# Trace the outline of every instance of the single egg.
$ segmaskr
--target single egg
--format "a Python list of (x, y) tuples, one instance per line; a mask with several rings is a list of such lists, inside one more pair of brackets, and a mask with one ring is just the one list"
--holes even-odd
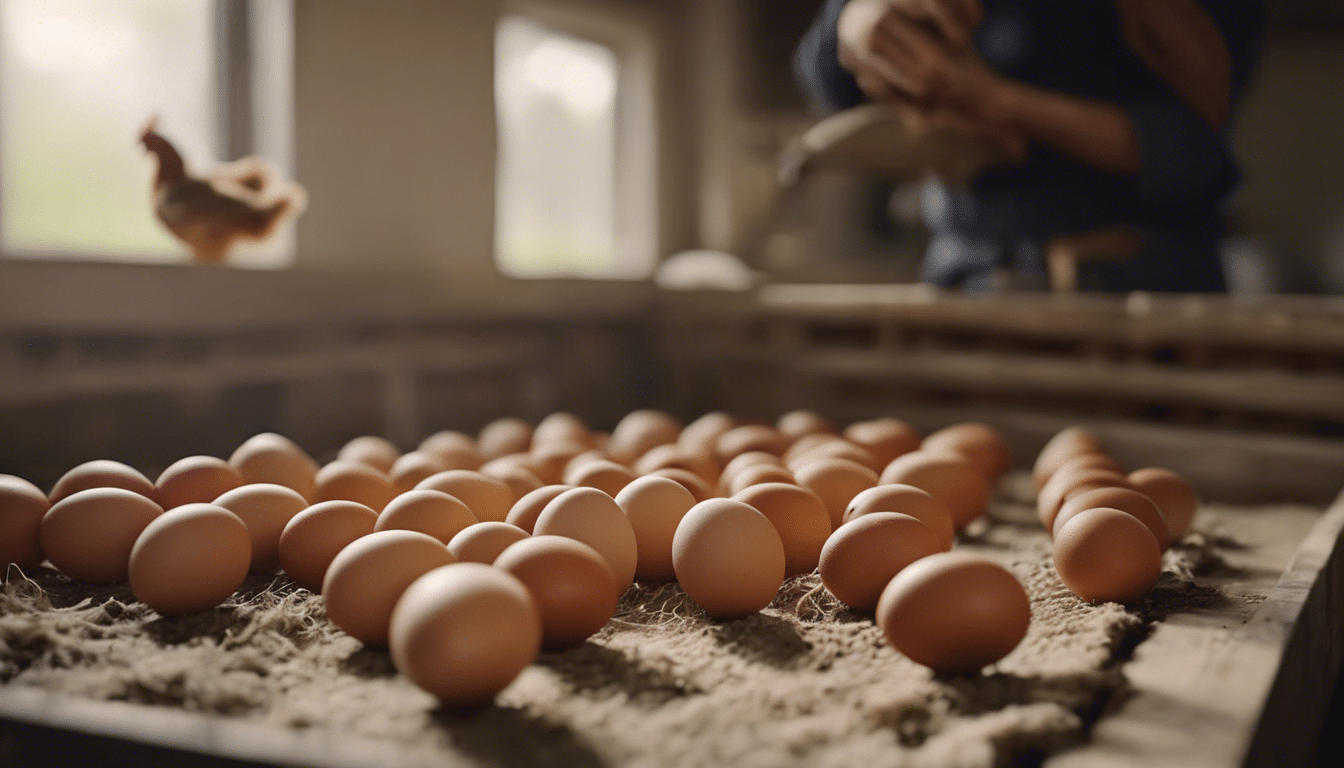
[(147, 525), (164, 512), (160, 506), (143, 494), (116, 487), (101, 487), (78, 491), (52, 504), (39, 523), (39, 540), (42, 550), (53, 566), (74, 580), (98, 584), (122, 582), (127, 579), (129, 558), (137, 538)]
[(779, 591), (785, 577), (785, 549), (775, 526), (751, 505), (730, 499), (710, 499), (693, 506), (681, 520), (673, 539), (672, 559), (677, 580), (687, 594), (711, 616), (717, 618), (735, 618), (757, 612), (769, 605)]
[(781, 483), (765, 483), (747, 488), (733, 496), (733, 500), (745, 503), (756, 509), (775, 527), (785, 552), (786, 560), (785, 570), (786, 576), (808, 573), (817, 567), (822, 549), (831, 532), (830, 515), (821, 499), (811, 491), (796, 485)]
[(259, 573), (274, 571), (279, 565), (279, 539), (285, 527), (291, 519), (309, 506), (307, 500), (294, 489), (271, 483), (255, 483), (241, 486), (225, 492), (213, 500), (212, 504), (229, 510), (242, 519), (248, 529), (251, 541), (250, 571)]
[(1031, 608), (1027, 593), (1016, 577), (1002, 566), (983, 556), (959, 552), (943, 552), (923, 558), (900, 570), (883, 591), (876, 610), (876, 622), (890, 645), (913, 661), (943, 673), (970, 673), (1001, 660), (1021, 642), (1030, 626)]
[(317, 463), (310, 456), (291, 440), (275, 433), (262, 433), (245, 440), (231, 455), (228, 462), (238, 470), (245, 484), (268, 483), (281, 485), (293, 489), (310, 501), (314, 500), (316, 475), (319, 469)]
[(548, 503), (563, 492), (572, 489), (577, 486), (562, 484), (543, 486), (522, 496), (511, 508), (506, 518), (506, 522), (523, 530), (530, 534), (533, 530), (537, 518)]
[(843, 520), (847, 523), (862, 516), (879, 512), (893, 512), (911, 516), (921, 521), (937, 535), (944, 551), (951, 550), (956, 535), (950, 510), (945, 503), (922, 489), (902, 484), (882, 484), (861, 492), (855, 496), (847, 507)]
[(818, 460), (834, 458), (847, 460), (865, 467), (875, 472), (883, 468), (876, 461), (871, 452), (844, 439), (838, 439), (826, 443), (804, 452), (785, 462), (788, 467), (796, 473), (801, 467)]
[(682, 485), (669, 478), (652, 475), (635, 479), (615, 496), (615, 500), (624, 512), (634, 530), (637, 546), (637, 562), (635, 578), (642, 582), (672, 581), (675, 577), (672, 561), (672, 543), (676, 529), (685, 513), (697, 503), (693, 494)]
[(529, 450), (532, 440), (533, 427), (529, 422), (517, 417), (501, 417), (486, 424), (477, 434), (476, 445), (482, 457), (487, 461), (515, 453), (523, 453)]
[(559, 495), (547, 504), (536, 520), (533, 531), (534, 535), (558, 535), (576, 539), (590, 546), (606, 558), (616, 577), (618, 590), (622, 593), (632, 584), (637, 566), (638, 546), (634, 528), (623, 510), (610, 495), (593, 488), (574, 488)]
[(478, 471), (484, 474), (502, 479), (504, 475), (516, 469), (522, 469), (526, 471), (540, 479), (543, 471), (541, 464), (529, 453), (514, 453), (493, 459), (482, 465)]
[(880, 475), (880, 484), (905, 484), (923, 489), (947, 504), (953, 518), (954, 529), (962, 529), (983, 514), (987, 508), (991, 493), (989, 481), (966, 457), (954, 454), (938, 454), (916, 451), (899, 457), (891, 462)]
[(501, 480), (473, 470), (449, 470), (428, 477), (416, 485), (415, 490), (437, 490), (457, 498), (465, 504), (479, 521), (485, 522), (490, 521), (503, 522), (516, 500), (510, 487)]
[(1161, 550), (1165, 551), (1171, 543), (1170, 532), (1156, 503), (1144, 494), (1130, 488), (1104, 487), (1081, 492), (1069, 497), (1062, 506), (1052, 522), (1051, 537), (1056, 536), (1067, 520), (1087, 509), (1104, 507), (1120, 510), (1135, 517), (1147, 527), (1157, 540)]
[(733, 458), (724, 465), (719, 478), (719, 485), (725, 488), (730, 486), (734, 477), (739, 473), (749, 467), (761, 465), (765, 465), (784, 469), (784, 464), (779, 456), (762, 451), (747, 451)]
[(567, 472), (564, 478), (564, 484), (580, 487), (591, 487), (602, 491), (613, 497), (635, 479), (636, 475), (628, 468), (613, 461), (598, 459), (578, 466)]
[(1161, 573), (1162, 557), (1158, 542), (1148, 527), (1135, 517), (1117, 509), (1095, 508), (1077, 513), (1061, 527), (1055, 538), (1053, 557), (1056, 571), (1067, 588), (1084, 601), (1093, 602), (1111, 601), (1127, 604), (1134, 603), (1144, 596), (1156, 582)]
[(206, 503), (189, 503), (168, 510), (151, 521), (137, 537), (129, 557), (128, 579), (135, 597), (165, 617), (207, 611), (223, 603), (242, 585), (251, 564), (251, 536), (244, 521), (226, 508)]
[(1042, 448), (1033, 466), (1032, 476), (1035, 487), (1039, 492), (1059, 467), (1069, 459), (1082, 454), (1094, 453), (1107, 454), (1103, 443), (1095, 434), (1081, 427), (1068, 427), (1053, 435)]
[(392, 611), (401, 595), (416, 579), (434, 569), (455, 562), (444, 543), (429, 535), (409, 530), (384, 530), (371, 533), (350, 543), (335, 556), (326, 572), (322, 586), (327, 617), (346, 633), (368, 645), (386, 645)]
[(823, 432), (803, 435), (794, 440), (780, 458), (786, 466), (790, 464), (800, 456), (827, 444), (848, 442), (836, 434)]
[(637, 476), (643, 476), (664, 468), (681, 468), (692, 472), (708, 482), (717, 482), (721, 470), (711, 451), (698, 451), (676, 444), (668, 444), (654, 447), (635, 461), (631, 468)]
[(51, 505), (49, 499), (37, 486), (22, 478), (12, 475), (0, 474), (0, 582), (5, 579), (10, 563), (25, 571), (30, 571), (38, 567), (44, 558), (39, 538), (39, 528), (41, 520)]
[(795, 485), (799, 484), (793, 473), (786, 468), (770, 464), (756, 464), (745, 467), (733, 475), (726, 486), (721, 489), (724, 495), (730, 497), (751, 486), (769, 482), (784, 483)]
[(538, 607), (542, 619), (543, 645), (550, 648), (568, 647), (581, 643), (604, 627), (616, 610), (618, 603), (616, 577), (605, 559), (593, 548), (574, 539), (558, 536), (542, 535), (521, 540), (509, 546), (493, 563), (494, 567), (510, 573), (526, 585)]
[(942, 542), (928, 526), (911, 516), (897, 513), (879, 512), (858, 517), (841, 526), (831, 535), (821, 553), (819, 571), (822, 582), (835, 597), (855, 610), (869, 612), (875, 609), (885, 587), (898, 572), (919, 559), (945, 551)]
[(430, 476), (449, 469), (446, 463), (434, 454), (418, 450), (409, 452), (398, 457), (391, 466), (388, 477), (396, 493), (401, 494), (413, 489), (418, 483)]
[(775, 427), (785, 435), (795, 440), (805, 435), (822, 433), (833, 434), (838, 431), (833, 423), (828, 419), (812, 410), (804, 409), (795, 409), (781, 415), (776, 421)]
[(281, 567), (298, 585), (315, 593), (320, 593), (324, 577), (331, 562), (344, 547), (359, 538), (373, 532), (379, 514), (368, 506), (349, 500), (331, 500), (314, 504), (296, 515), (286, 524), (278, 543), (278, 554)]
[(899, 419), (889, 417), (856, 422), (851, 424), (843, 430), (842, 434), (844, 438), (869, 451), (873, 456), (877, 466), (884, 467), (898, 457), (918, 450), (923, 439), (921, 434), (909, 423)]
[(832, 530), (838, 529), (843, 524), (845, 511), (853, 498), (861, 492), (878, 486), (878, 474), (868, 467), (851, 460), (831, 457), (815, 459), (798, 467), (794, 473), (797, 483), (815, 493), (824, 503), (830, 516)]
[(712, 452), (719, 436), (738, 425), (737, 420), (728, 413), (720, 411), (714, 411), (705, 413), (685, 426), (678, 437), (678, 445), (699, 452)]
[(563, 479), (565, 471), (572, 460), (588, 451), (592, 450), (588, 444), (567, 442), (563, 443), (545, 443), (535, 444), (529, 455), (533, 462), (537, 476), (547, 484), (559, 484)]
[(509, 488), (514, 498), (519, 500), (526, 494), (543, 487), (545, 485), (537, 475), (522, 466), (515, 465), (510, 467), (495, 467), (487, 470), (485, 466), (480, 470), (482, 474), (504, 482)]
[(543, 445), (574, 444), (587, 448), (592, 447), (592, 433), (583, 420), (572, 413), (558, 411), (545, 416), (534, 428), (532, 439), (533, 448)]
[(543, 638), (540, 612), (527, 587), (512, 574), (483, 564), (458, 562), (438, 568), (421, 576), (406, 589), (394, 608), (389, 628), (389, 649), (397, 671), (450, 707), (487, 704), (537, 658)]
[(73, 467), (59, 478), (48, 495), (50, 503), (54, 504), (75, 493), (94, 488), (119, 488), (134, 492), (156, 501), (154, 484), (139, 471), (123, 463), (111, 460), (93, 460)]
[(640, 409), (631, 412), (621, 419), (612, 430), (607, 450), (617, 461), (629, 464), (656, 446), (674, 444), (678, 439), (682, 430), (682, 422), (666, 412), (653, 409)]
[(682, 485), (696, 498), (697, 502), (714, 497), (714, 491), (708, 482), (698, 475), (690, 471), (675, 467), (669, 467), (653, 471), (650, 475), (668, 478)]
[(921, 444), (921, 450), (935, 453), (951, 451), (965, 455), (992, 483), (1013, 468), (1015, 462), (1012, 450), (1006, 438), (996, 429), (986, 424), (977, 422), (964, 422), (938, 430), (928, 435)]
[(398, 496), (391, 501), (379, 515), (374, 527), (374, 532), (392, 530), (409, 530), (429, 535), (445, 545), (462, 530), (478, 522), (466, 505), (455, 497), (440, 491), (428, 490), (412, 490)]
[(1126, 474), (1121, 464), (1108, 454), (1094, 453), (1082, 453), (1068, 459), (1059, 465), (1052, 474), (1073, 473), (1086, 469), (1102, 469), (1114, 472), (1118, 474)]
[(382, 472), (366, 464), (350, 461), (336, 460), (322, 467), (317, 474), (313, 501), (320, 502), (336, 500), (353, 501), (368, 507), (377, 512), (382, 510), (397, 494), (389, 478)]
[(590, 448), (572, 456), (567, 461), (561, 474), (563, 479), (571, 472), (576, 471), (593, 462), (602, 462), (615, 463), (619, 466), (623, 466), (613, 460), (605, 450), (594, 448)]
[(1038, 518), (1047, 531), (1054, 530), (1054, 520), (1060, 509), (1069, 496), (1084, 491), (1107, 487), (1131, 487), (1128, 480), (1123, 474), (1100, 468), (1080, 468), (1076, 470), (1055, 472), (1041, 489), (1037, 497), (1037, 506)]
[(506, 549), (513, 544), (529, 537), (529, 533), (511, 524), (494, 521), (477, 523), (465, 528), (452, 538), (448, 544), (448, 550), (458, 562), (472, 562), (490, 565)]
[(477, 470), (485, 460), (473, 438), (461, 432), (450, 430), (444, 430), (430, 435), (420, 442), (416, 450), (437, 457), (446, 469)]
[(749, 451), (762, 451), (779, 457), (786, 451), (791, 443), (791, 439), (773, 427), (757, 424), (749, 424), (734, 428), (720, 435), (715, 444), (715, 456), (720, 464), (726, 464), (736, 457)]
[(243, 485), (243, 478), (236, 468), (224, 460), (213, 456), (189, 456), (172, 463), (160, 474), (155, 483), (155, 499), (165, 510), (191, 503), (209, 503), (222, 494)]
[(1157, 504), (1169, 528), (1172, 540), (1178, 540), (1188, 533), (1199, 506), (1198, 496), (1190, 482), (1180, 475), (1170, 470), (1154, 467), (1136, 470), (1128, 475), (1129, 480), (1137, 490), (1148, 496)]
[(337, 455), (338, 460), (362, 463), (372, 467), (385, 474), (389, 474), (395, 462), (402, 454), (395, 444), (383, 437), (374, 435), (362, 435), (351, 439), (340, 448)]

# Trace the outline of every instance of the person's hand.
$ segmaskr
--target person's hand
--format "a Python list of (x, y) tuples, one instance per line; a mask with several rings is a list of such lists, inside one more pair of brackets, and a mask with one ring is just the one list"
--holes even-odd
[(855, 75), (860, 87), (873, 100), (888, 100), (894, 90), (917, 102), (934, 99), (942, 88), (946, 59), (969, 53), (972, 34), (982, 15), (979, 0), (852, 0), (841, 13), (837, 27), (840, 63)]

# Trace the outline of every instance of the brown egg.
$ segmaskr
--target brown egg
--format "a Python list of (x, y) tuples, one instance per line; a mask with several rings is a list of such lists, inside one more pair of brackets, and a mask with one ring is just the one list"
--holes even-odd
[(1068, 427), (1053, 435), (1039, 453), (1033, 467), (1032, 477), (1036, 489), (1040, 491), (1059, 467), (1069, 459), (1082, 454), (1094, 453), (1107, 454), (1104, 446), (1098, 437), (1086, 429), (1079, 427)]
[(613, 497), (636, 477), (635, 473), (623, 465), (605, 459), (598, 459), (577, 466), (567, 472), (564, 478), (564, 484), (580, 487), (589, 487), (598, 489)]
[(801, 454), (786, 462), (787, 466), (796, 474), (801, 467), (818, 460), (825, 459), (843, 459), (858, 464), (876, 472), (882, 468), (868, 450), (842, 439), (829, 442)]
[(911, 516), (897, 513), (879, 512), (858, 517), (840, 526), (829, 538), (820, 556), (819, 571), (822, 582), (835, 597), (855, 610), (869, 612), (875, 609), (885, 587), (898, 572), (917, 560), (944, 551), (942, 541), (927, 525)]
[(522, 540), (508, 547), (494, 562), (495, 567), (513, 575), (526, 585), (538, 607), (542, 621), (544, 648), (562, 648), (579, 644), (603, 628), (615, 612), (618, 604), (616, 577), (605, 559), (592, 547), (567, 537), (543, 535)]
[(1122, 474), (1099, 468), (1082, 468), (1077, 470), (1060, 471), (1053, 474), (1037, 496), (1037, 504), (1038, 518), (1047, 531), (1053, 530), (1054, 519), (1060, 508), (1070, 495), (1083, 491), (1106, 487), (1130, 487), (1127, 478)]
[(407, 530), (429, 535), (445, 545), (463, 529), (478, 522), (466, 505), (455, 497), (440, 491), (428, 490), (412, 490), (398, 496), (391, 501), (379, 515), (374, 527), (375, 532), (390, 530)]
[(488, 461), (510, 454), (527, 452), (531, 447), (533, 428), (529, 422), (517, 417), (502, 417), (487, 424), (481, 429), (476, 438), (477, 447), (482, 457)]
[(910, 423), (894, 418), (881, 418), (871, 420), (856, 422), (848, 426), (842, 433), (844, 438), (869, 451), (874, 457), (875, 465), (884, 467), (898, 457), (919, 449), (923, 437)]
[(383, 645), (387, 644), (392, 612), (400, 596), (416, 579), (434, 569), (455, 562), (444, 543), (432, 536), (409, 530), (386, 530), (374, 532), (350, 543), (335, 556), (326, 572), (322, 587), (327, 617), (346, 633), (366, 644)]
[(684, 486), (669, 478), (652, 475), (638, 478), (625, 486), (614, 498), (629, 520), (636, 537), (637, 553), (636, 579), (642, 582), (668, 581), (675, 578), (671, 554), (673, 537), (682, 517), (697, 501), (692, 493)]
[(432, 475), (449, 469), (446, 463), (434, 454), (417, 450), (409, 452), (397, 458), (391, 467), (388, 476), (395, 492), (401, 494), (413, 489), (419, 482)]
[(631, 468), (637, 476), (643, 476), (664, 468), (680, 468), (693, 472), (707, 482), (717, 482), (721, 470), (711, 451), (700, 452), (675, 444), (655, 446), (634, 462)]
[(1031, 605), (1025, 590), (1016, 577), (1000, 565), (980, 555), (958, 552), (943, 552), (923, 558), (902, 569), (884, 589), (877, 607), (876, 621), (890, 645), (912, 660), (943, 673), (974, 672), (1003, 658), (1023, 640), (1031, 620)]
[(535, 444), (530, 454), (537, 476), (547, 484), (559, 484), (563, 479), (565, 470), (573, 459), (592, 449), (585, 444), (564, 442), (560, 443), (547, 443)]
[(634, 528), (622, 509), (610, 495), (596, 489), (580, 487), (565, 491), (548, 503), (536, 520), (533, 531), (534, 535), (561, 535), (581, 541), (599, 552), (608, 562), (616, 576), (618, 588), (622, 594), (632, 583), (637, 566), (638, 546)]
[(670, 414), (654, 409), (639, 409), (631, 412), (621, 419), (612, 431), (607, 450), (614, 459), (628, 465), (651, 449), (657, 446), (676, 443), (682, 430), (682, 423)]
[(556, 484), (543, 486), (519, 498), (511, 508), (505, 521), (531, 534), (537, 518), (548, 503), (563, 492), (572, 489), (577, 486), (562, 484)]
[(488, 703), (538, 657), (542, 641), (541, 613), (526, 586), (510, 573), (481, 564), (458, 562), (427, 572), (408, 587), (395, 606), (389, 628), (389, 647), (395, 668), (414, 683), (438, 698), (444, 706), (473, 706)]
[(794, 440), (780, 458), (786, 466), (790, 464), (800, 456), (827, 444), (836, 443), (848, 443), (843, 438), (836, 434), (823, 432), (803, 435)]
[(223, 603), (242, 585), (251, 564), (251, 536), (243, 520), (224, 507), (203, 503), (190, 503), (167, 510), (148, 524), (137, 538), (129, 557), (128, 575), (131, 588), (137, 599), (165, 617), (207, 611)]
[(722, 411), (712, 411), (704, 414), (685, 426), (678, 437), (678, 445), (696, 452), (703, 453), (707, 452), (712, 453), (719, 436), (738, 425), (737, 419)]
[(824, 503), (830, 515), (831, 529), (836, 530), (843, 524), (845, 511), (853, 498), (861, 492), (877, 486), (879, 477), (873, 470), (859, 463), (840, 458), (818, 458), (800, 466), (794, 474), (798, 484), (814, 492)]
[(519, 465), (510, 467), (495, 467), (488, 471), (483, 467), (480, 473), (504, 482), (510, 489), (512, 496), (516, 499), (520, 499), (526, 494), (543, 487), (545, 484), (532, 472)]
[(1170, 532), (1157, 505), (1147, 496), (1131, 488), (1106, 487), (1084, 491), (1070, 496), (1061, 507), (1052, 524), (1051, 532), (1054, 537), (1067, 521), (1086, 509), (1106, 507), (1120, 510), (1135, 517), (1147, 527), (1157, 540), (1161, 550), (1165, 551), (1171, 543)]
[(1128, 475), (1129, 480), (1137, 490), (1148, 496), (1157, 504), (1167, 524), (1173, 541), (1181, 538), (1189, 531), (1199, 505), (1198, 497), (1189, 481), (1173, 471), (1161, 468), (1150, 467), (1136, 470)]
[(674, 480), (683, 486), (695, 497), (698, 502), (714, 497), (714, 492), (710, 485), (701, 477), (690, 471), (675, 467), (670, 467), (653, 471), (650, 475), (663, 477)]
[(764, 465), (780, 468), (785, 468), (779, 456), (762, 451), (747, 451), (737, 456), (725, 464), (719, 478), (719, 485), (725, 488), (729, 486), (736, 474), (751, 466)]
[(1155, 583), (1161, 573), (1162, 557), (1158, 542), (1148, 527), (1135, 517), (1117, 509), (1095, 508), (1077, 513), (1061, 527), (1056, 536), (1053, 557), (1056, 570), (1066, 586), (1082, 600), (1090, 602), (1111, 601), (1128, 604), (1141, 599)]
[(48, 498), (37, 486), (22, 478), (12, 475), (0, 474), (0, 581), (5, 581), (10, 563), (25, 571), (31, 571), (39, 566), (44, 558), (38, 535), (40, 522), (50, 506)]
[(881, 512), (891, 512), (903, 514), (916, 518), (930, 528), (940, 540), (944, 551), (950, 550), (954, 544), (955, 532), (950, 510), (945, 503), (920, 488), (902, 484), (882, 484), (861, 492), (854, 497), (847, 507), (843, 519), (846, 523), (865, 515)]
[(513, 544), (529, 537), (529, 533), (516, 526), (506, 523), (492, 521), (477, 523), (461, 530), (449, 543), (447, 548), (458, 562), (472, 562), (490, 565), (506, 549)]
[(476, 471), (466, 470), (450, 470), (430, 476), (416, 485), (416, 490), (437, 490), (456, 497), (466, 505), (480, 522), (492, 521), (503, 522), (516, 499), (511, 488), (503, 481)]
[(730, 497), (750, 486), (768, 482), (777, 482), (799, 485), (792, 472), (782, 467), (769, 464), (756, 464), (745, 467), (733, 475), (726, 486), (720, 490), (725, 495)]
[(172, 463), (159, 476), (155, 484), (155, 500), (166, 510), (189, 503), (209, 503), (224, 493), (243, 485), (243, 478), (236, 468), (222, 459), (212, 456), (189, 456)]
[(947, 504), (957, 530), (964, 528), (986, 511), (992, 490), (984, 475), (965, 457), (953, 454), (933, 454), (918, 450), (897, 458), (884, 469), (879, 478), (881, 484), (905, 484), (923, 489)]
[(928, 435), (921, 444), (921, 450), (933, 453), (952, 451), (965, 455), (992, 483), (1013, 468), (1015, 461), (1011, 448), (1006, 439), (999, 431), (989, 425), (977, 422), (964, 422), (941, 429)]
[(576, 415), (566, 412), (553, 412), (542, 419), (535, 427), (532, 437), (532, 446), (534, 450), (539, 446), (563, 444), (573, 444), (581, 446), (585, 449), (592, 447), (592, 434), (587, 425)]
[(94, 488), (121, 488), (155, 500), (154, 484), (140, 472), (129, 466), (120, 462), (109, 460), (93, 460), (76, 466), (68, 471), (57, 480), (49, 494), (49, 501), (54, 504), (77, 492)]
[(504, 475), (516, 469), (523, 469), (540, 479), (542, 475), (542, 465), (529, 453), (516, 453), (503, 456), (485, 463), (477, 470), (484, 474), (502, 479)]
[(813, 411), (806, 409), (798, 409), (782, 414), (777, 420), (775, 425), (778, 430), (790, 438), (795, 440), (805, 435), (821, 433), (833, 434), (838, 431), (833, 423), (828, 419)]
[(331, 500), (314, 504), (293, 517), (282, 531), (278, 546), (279, 561), (282, 568), (298, 585), (319, 594), (327, 569), (334, 558), (344, 547), (359, 538), (373, 532), (379, 514), (368, 506), (347, 500)]
[(830, 516), (823, 501), (813, 492), (796, 485), (781, 483), (765, 483), (746, 488), (733, 496), (733, 500), (748, 504), (763, 514), (775, 527), (784, 548), (786, 560), (785, 569), (786, 576), (809, 573), (817, 566), (822, 548), (831, 533)]
[(733, 428), (719, 436), (715, 444), (715, 456), (719, 463), (725, 465), (737, 456), (750, 451), (763, 451), (780, 457), (793, 441), (778, 430), (772, 427), (758, 424), (750, 424)]
[(1083, 469), (1103, 469), (1120, 474), (1126, 474), (1121, 464), (1108, 454), (1092, 453), (1086, 453), (1077, 455), (1064, 461), (1053, 474), (1078, 472)]
[(229, 463), (238, 470), (245, 484), (264, 483), (278, 484), (293, 489), (312, 502), (315, 492), (315, 480), (319, 467), (310, 456), (289, 439), (274, 433), (262, 433), (245, 440), (230, 456)]
[(316, 477), (316, 485), (313, 498), (315, 502), (338, 500), (353, 501), (379, 512), (396, 496), (396, 491), (387, 475), (368, 465), (357, 462), (337, 460), (322, 467)]
[(445, 469), (477, 470), (484, 462), (484, 458), (471, 437), (461, 432), (445, 430), (433, 434), (425, 438), (419, 445), (416, 450), (436, 457)]
[(307, 500), (294, 489), (272, 483), (257, 483), (244, 485), (226, 492), (212, 500), (212, 504), (229, 510), (242, 519), (248, 530), (251, 541), (251, 556), (249, 570), (257, 573), (274, 571), (279, 565), (279, 539), (285, 527), (291, 519), (309, 506)]
[(362, 435), (352, 439), (339, 450), (337, 456), (338, 460), (363, 463), (376, 469), (385, 474), (389, 474), (395, 462), (402, 454), (395, 444), (383, 437), (374, 435)]
[(748, 615), (764, 608), (774, 599), (785, 577), (785, 550), (774, 525), (751, 505), (729, 499), (711, 499), (692, 506), (679, 524), (673, 540), (672, 559), (677, 580), (686, 593), (713, 618), (732, 618)]
[(74, 580), (98, 584), (126, 581), (130, 554), (137, 538), (147, 525), (164, 511), (160, 506), (145, 495), (121, 488), (101, 487), (78, 491), (52, 504), (39, 523), (39, 540), (41, 548), (52, 565)]

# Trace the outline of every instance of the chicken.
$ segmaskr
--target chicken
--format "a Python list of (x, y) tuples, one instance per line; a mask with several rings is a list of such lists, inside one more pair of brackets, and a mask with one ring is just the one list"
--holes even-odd
[(274, 168), (258, 157), (250, 156), (222, 165), (203, 179), (190, 176), (180, 155), (170, 142), (157, 132), (157, 120), (151, 120), (142, 132), (139, 140), (157, 159), (157, 171), (152, 185), (155, 216), (179, 239), (189, 246), (197, 263), (216, 264), (225, 260), (231, 247), (240, 239), (262, 240), (272, 234), (285, 221), (300, 214), (306, 206), (306, 192), (299, 184), (282, 180)]

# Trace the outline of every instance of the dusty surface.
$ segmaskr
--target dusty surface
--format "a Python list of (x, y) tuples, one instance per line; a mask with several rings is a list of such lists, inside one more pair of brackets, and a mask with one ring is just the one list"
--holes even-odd
[(870, 617), (847, 610), (826, 592), (815, 575), (793, 577), (770, 607), (756, 616), (727, 622), (710, 620), (674, 585), (634, 586), (607, 627), (579, 648), (545, 653), (487, 708), (447, 712), (394, 671), (386, 650), (367, 648), (341, 632), (324, 617), (322, 600), (279, 576), (253, 577), (230, 602), (208, 614), (167, 620), (135, 601), (126, 587), (90, 589), (48, 571), (12, 578), (0, 590), (0, 695), (5, 688), (35, 687), (83, 698), (123, 701), (225, 716), (290, 729), (323, 729), (372, 739), (407, 763), (446, 759), (480, 765), (781, 766), (991, 766), (1033, 761), (1086, 739), (1089, 726), (1124, 683), (1122, 665), (1156, 620), (1213, 603), (1256, 601), (1198, 576), (1230, 572), (1226, 561), (1250, 545), (1225, 534), (1194, 534), (1171, 552), (1160, 583), (1140, 606), (1084, 605), (1061, 585), (1050, 563), (1048, 542), (1029, 508), (1000, 498), (988, 520), (957, 545), (993, 555), (1020, 576), (1032, 599), (1033, 621), (1027, 637), (1013, 653), (978, 676), (938, 677), (888, 648)]

